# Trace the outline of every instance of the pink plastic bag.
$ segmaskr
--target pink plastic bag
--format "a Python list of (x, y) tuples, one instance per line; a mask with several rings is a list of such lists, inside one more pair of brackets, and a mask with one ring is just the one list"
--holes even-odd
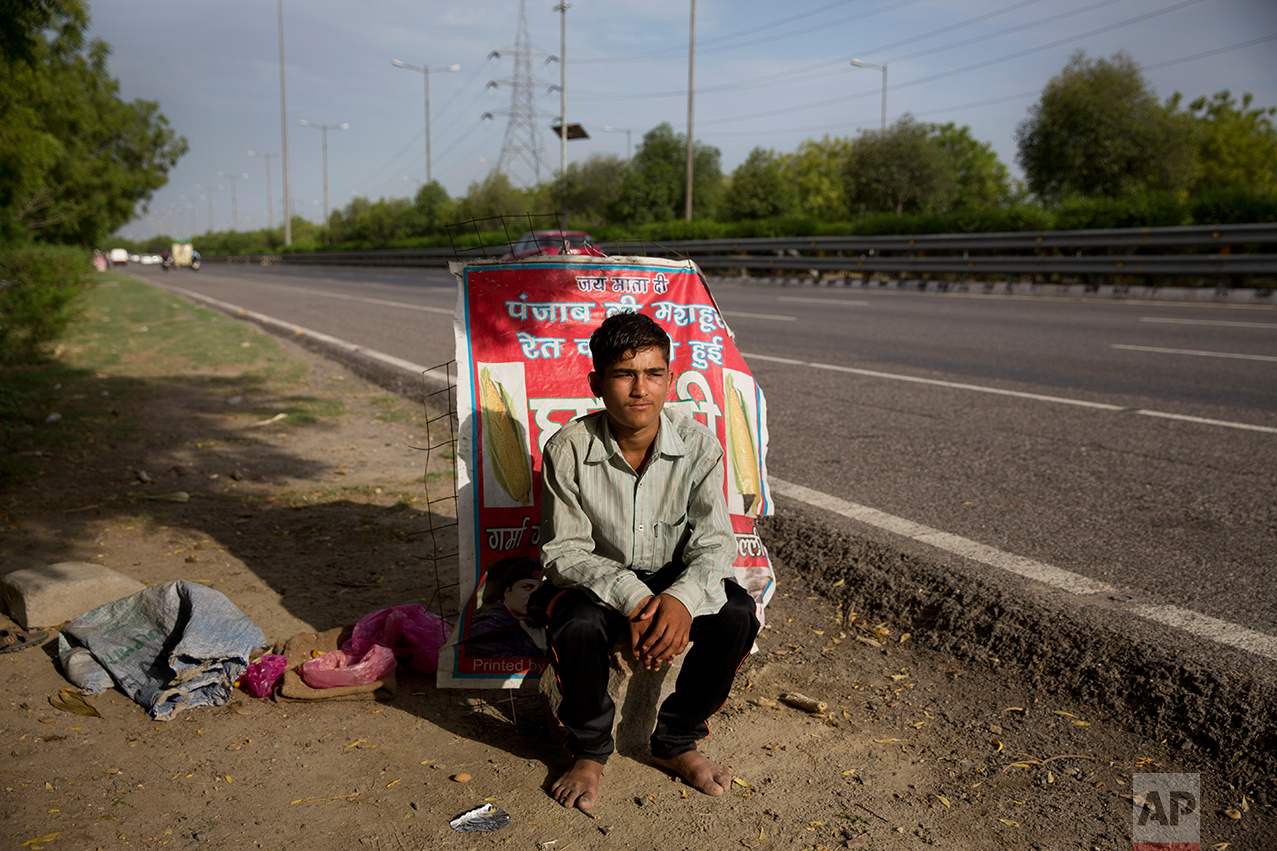
[(392, 649), (396, 658), (410, 657), (412, 666), (423, 673), (437, 672), (439, 650), (448, 639), (449, 631), (446, 623), (437, 615), (427, 612), (417, 603), (375, 611), (362, 618), (354, 628), (351, 637), (340, 648), (353, 659), (359, 659), (375, 645)]
[(252, 694), (258, 698), (271, 697), (276, 684), (283, 675), (287, 667), (287, 660), (285, 656), (276, 654), (265, 654), (249, 665), (246, 671), (240, 678), (241, 684)]
[(307, 661), (300, 666), (300, 673), (307, 686), (318, 689), (349, 686), (367, 685), (383, 678), (385, 674), (396, 666), (395, 654), (389, 648), (374, 645), (361, 659), (352, 662), (352, 656), (341, 650), (333, 651)]

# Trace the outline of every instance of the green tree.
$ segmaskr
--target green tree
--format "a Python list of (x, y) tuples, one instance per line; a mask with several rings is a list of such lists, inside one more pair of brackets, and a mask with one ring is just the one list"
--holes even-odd
[(353, 198), (342, 211), (335, 212), (330, 220), (330, 235), (333, 243), (360, 242), (378, 248), (420, 233), (422, 228), (421, 219), (413, 203), (403, 198), (386, 199), (382, 198), (375, 202), (362, 198)]
[(444, 187), (436, 181), (423, 185), (418, 189), (413, 203), (419, 219), (413, 229), (418, 235), (430, 235), (442, 232), (444, 228), (454, 217), (455, 205)]
[(1189, 112), (1195, 121), (1199, 171), (1194, 190), (1247, 189), (1262, 193), (1277, 193), (1277, 133), (1272, 120), (1277, 108), (1250, 108), (1254, 97), (1249, 93), (1244, 94), (1239, 108), (1229, 91), (1223, 90), (1211, 98), (1201, 97), (1190, 103)]
[(845, 220), (851, 207), (845, 178), (852, 153), (852, 140), (844, 138), (826, 136), (821, 140), (804, 140), (787, 162), (785, 171), (795, 187), (798, 197), (798, 213), (812, 218), (829, 221)]
[(174, 134), (155, 102), (120, 100), (118, 82), (107, 74), (108, 45), (98, 39), (84, 44), (88, 16), (79, 0), (7, 0), (0, 29), (0, 226), (0, 242), (19, 243), (34, 241), (91, 245), (134, 217), (167, 180), (167, 172), (188, 148), (185, 139)]
[(1108, 59), (1090, 59), (1079, 50), (1060, 74), (1049, 80), (1038, 103), (1030, 108), (1028, 117), (1017, 126), (1018, 161), (1024, 170), (1030, 190), (1045, 200), (1055, 201), (1072, 196), (1113, 198), (1144, 191), (1185, 189), (1193, 180), (1195, 157), (1190, 120), (1171, 105), (1161, 105), (1133, 59), (1123, 51)]
[(990, 143), (978, 141), (973, 137), (969, 126), (958, 127), (951, 122), (943, 125), (930, 124), (931, 136), (946, 154), (954, 173), (956, 188), (950, 202), (952, 209), (971, 209), (1006, 205), (1014, 197), (1009, 170), (1000, 160)]
[[(629, 163), (615, 155), (593, 154), (582, 162), (571, 162), (568, 166), (566, 180), (566, 206), (570, 218), (586, 226), (592, 227), (604, 224), (608, 221), (608, 209), (620, 198), (622, 184), (629, 169)], [(561, 178), (555, 181), (553, 192), (555, 198), (564, 198), (564, 184)]]
[(467, 194), (457, 202), (457, 215), (460, 220), (487, 219), (503, 216), (517, 216), (540, 211), (528, 207), (528, 199), (525, 194), (513, 186), (507, 175), (494, 169), (481, 181), (472, 182), (468, 188)]
[(788, 169), (789, 155), (779, 154), (773, 150), (756, 147), (733, 173), (723, 199), (722, 214), (726, 221), (752, 220), (796, 213), (798, 208), (798, 193)]
[(957, 190), (958, 183), (954, 167), (949, 155), (942, 143), (932, 135), (931, 128), (906, 114), (886, 130), (864, 132), (854, 141), (846, 172), (847, 193), (855, 212), (935, 212), (947, 210)]
[[(683, 217), (686, 203), (686, 135), (677, 133), (666, 121), (649, 131), (636, 151), (616, 202), (610, 207), (610, 216), (614, 221), (635, 224), (675, 220)], [(696, 142), (693, 148), (693, 213), (695, 218), (713, 218), (722, 192), (721, 152), (717, 148)]]

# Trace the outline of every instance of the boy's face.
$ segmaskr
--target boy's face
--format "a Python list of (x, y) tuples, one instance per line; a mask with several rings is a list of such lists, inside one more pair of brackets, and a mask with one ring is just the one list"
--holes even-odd
[(671, 373), (660, 348), (652, 347), (632, 353), (631, 357), (616, 362), (608, 366), (601, 375), (595, 372), (588, 374), (591, 391), (602, 400), (615, 431), (637, 432), (651, 427), (657, 422), (670, 388)]

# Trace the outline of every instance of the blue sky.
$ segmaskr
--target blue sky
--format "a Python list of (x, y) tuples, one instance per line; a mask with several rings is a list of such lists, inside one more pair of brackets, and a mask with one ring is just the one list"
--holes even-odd
[[(989, 142), (1016, 173), (1014, 131), (1044, 85), (1079, 48), (1096, 57), (1129, 51), (1159, 96), (1253, 92), (1257, 106), (1277, 106), (1277, 4), (1267, 0), (793, 0), (785, 4), (752, 0), (699, 0), (696, 6), (695, 137), (721, 149), (724, 170), (730, 173), (756, 145), (791, 152), (805, 138), (851, 135), (880, 126), (882, 72), (850, 65), (851, 58), (888, 67), (888, 122), (908, 111), (923, 121), (969, 124), (976, 138)], [(392, 66), (393, 59), (438, 69), (459, 63), (461, 71), (430, 74), (432, 174), (455, 197), (485, 175), (500, 158), (507, 119), (482, 114), (509, 111), (514, 68), (509, 51), (516, 39), (519, 0), (283, 0), (291, 190), (296, 213), (319, 221), (322, 195), (321, 133), (297, 122), (351, 126), (328, 134), (329, 208), (342, 207), (354, 196), (411, 197), (425, 177), (423, 75)], [(148, 238), (156, 231), (189, 235), (193, 204), (197, 234), (208, 228), (209, 185), (225, 187), (211, 194), (215, 229), (228, 229), (232, 215), (231, 183), (217, 173), (250, 175), (234, 185), (239, 229), (256, 229), (267, 224), (266, 161), (245, 152), (281, 152), (278, 4), (262, 0), (91, 0), (92, 34), (113, 46), (110, 68), (126, 99), (153, 99), (191, 147), (150, 204), (150, 212), (121, 230), (127, 237)], [(601, 127), (629, 128), (636, 147), (644, 133), (663, 120), (686, 132), (690, 0), (574, 0), (567, 13), (567, 117), (584, 126), (592, 138), (568, 143), (570, 162), (597, 153), (626, 154), (626, 133), (601, 131)], [(560, 54), (560, 16), (553, 0), (534, 0), (526, 6), (544, 151), (543, 180), (560, 167), (559, 141), (548, 126), (559, 111), (559, 65), (544, 58)], [(282, 218), (282, 162), (270, 161), (275, 222)], [(518, 185), (533, 182), (532, 169), (518, 163), (507, 170)]]

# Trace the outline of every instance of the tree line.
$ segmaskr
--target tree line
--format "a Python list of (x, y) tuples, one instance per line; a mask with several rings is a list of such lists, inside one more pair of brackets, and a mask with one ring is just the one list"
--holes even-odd
[[(968, 125), (924, 123), (907, 114), (884, 130), (864, 131), (855, 136), (807, 139), (789, 153), (757, 146), (730, 174), (723, 172), (719, 149), (698, 141), (694, 146), (693, 222), (684, 223), (686, 137), (666, 122), (646, 132), (631, 161), (601, 153), (569, 164), (565, 174), (530, 188), (519, 188), (495, 170), (454, 199), (437, 183), (422, 187), (413, 198), (355, 199), (330, 215), (327, 239), (332, 247), (366, 248), (446, 245), (445, 228), (450, 223), (565, 210), (571, 227), (587, 229), (598, 239), (904, 233), (1173, 225), (1277, 220), (1277, 109), (1256, 107), (1249, 93), (1238, 99), (1226, 90), (1188, 102), (1178, 93), (1161, 102), (1129, 54), (1094, 59), (1079, 51), (1047, 85), (1016, 130), (1017, 160), (1025, 178), (1015, 179), (989, 143), (977, 139)], [(205, 236), (208, 250), (251, 251), (279, 248), (279, 230)], [(296, 218), (295, 249), (321, 248), (323, 229)]]

